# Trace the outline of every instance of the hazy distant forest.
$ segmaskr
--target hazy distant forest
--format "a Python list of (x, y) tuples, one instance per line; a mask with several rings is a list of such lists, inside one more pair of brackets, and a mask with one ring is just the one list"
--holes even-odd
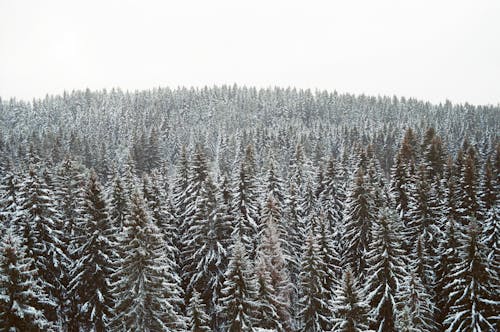
[(455, 105), (449, 102), (437, 105), (413, 99), (343, 94), (333, 92), (275, 88), (261, 89), (232, 86), (205, 88), (160, 88), (147, 91), (77, 91), (30, 101), (0, 99), (0, 330), (5, 331), (362, 331), (499, 331), (500, 321), (500, 106)]

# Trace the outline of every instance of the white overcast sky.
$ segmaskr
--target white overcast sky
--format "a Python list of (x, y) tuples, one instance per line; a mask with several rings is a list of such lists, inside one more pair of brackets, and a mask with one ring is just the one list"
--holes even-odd
[(438, 102), (448, 99), (453, 101), (497, 105), (500, 101), (500, 0), (347, 0), (343, 1), (239, 0), (196, 1), (108, 0), (0, 0), (0, 98), (14, 97), (28, 99), (75, 89), (120, 87), (125, 90), (145, 89), (161, 86), (198, 86), (234, 83), (261, 87), (276, 86), (334, 90), (341, 92), (406, 96)]

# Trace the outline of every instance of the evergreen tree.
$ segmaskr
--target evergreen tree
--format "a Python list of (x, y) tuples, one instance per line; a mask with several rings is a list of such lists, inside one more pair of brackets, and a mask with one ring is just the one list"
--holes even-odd
[(130, 215), (127, 217), (123, 236), (120, 240), (120, 257), (117, 263), (116, 277), (117, 281), (113, 291), (115, 298), (115, 315), (112, 325), (116, 330), (147, 331), (173, 331), (183, 328), (183, 319), (176, 311), (168, 296), (180, 296), (172, 286), (167, 283), (169, 279), (178, 281), (178, 278), (167, 278), (167, 274), (172, 273), (171, 264), (165, 254), (161, 234), (147, 211), (142, 197), (137, 191), (132, 194)]
[(55, 305), (49, 299), (37, 277), (36, 270), (33, 270), (34, 263), (32, 258), (28, 257), (25, 253), (25, 248), (16, 237), (13, 233), (8, 232), (4, 235), (0, 250), (0, 330), (5, 331), (14, 331), (18, 332), (27, 331), (56, 331), (44, 315), (42, 308), (46, 305)]
[(430, 332), (435, 330), (434, 317), (434, 305), (432, 302), (432, 298), (427, 292), (419, 275), (413, 271), (415, 268), (410, 266), (410, 274), (406, 277), (404, 282), (401, 286), (400, 295), (398, 319), (399, 330), (409, 332), (426, 331)]
[(302, 271), (300, 275), (301, 279), (301, 296), (300, 300), (301, 308), (300, 314), (301, 322), (300, 331), (324, 331), (331, 323), (331, 312), (328, 303), (331, 290), (325, 289), (323, 280), (325, 277), (326, 273), (323, 269), (325, 266), (323, 256), (316, 237), (311, 229), (306, 240), (304, 247), (304, 252), (302, 260)]
[(108, 209), (108, 203), (96, 174), (92, 173), (87, 183), (84, 198), (83, 217), (78, 226), (82, 229), (82, 237), (78, 242), (82, 244), (74, 250), (73, 256), (77, 258), (71, 272), (71, 281), (69, 285), (70, 296), (77, 306), (75, 331), (85, 330), (108, 331), (110, 321), (113, 316), (113, 308), (114, 304), (111, 287), (111, 277), (114, 270), (113, 261), (115, 257), (114, 245), (112, 241), (115, 230), (110, 219)]
[(220, 300), (221, 308), (221, 314), (224, 318), (223, 330), (231, 332), (250, 332), (255, 322), (255, 315), (258, 305), (255, 301), (256, 291), (256, 285), (252, 273), (251, 267), (243, 244), (240, 239), (236, 237), (231, 247), (231, 256), (225, 276), (224, 287), (222, 291), (223, 296)]
[(26, 254), (34, 260), (35, 267), (37, 271), (37, 275), (51, 300), (57, 306), (47, 305), (43, 308), (45, 316), (52, 322), (56, 322), (60, 316), (57, 309), (63, 306), (64, 298), (64, 291), (61, 282), (61, 276), (63, 272), (63, 265), (66, 258), (61, 249), (62, 245), (61, 240), (62, 224), (55, 208), (53, 192), (49, 189), (43, 178), (39, 177), (33, 168), (30, 169), (20, 185), (19, 194), (19, 199), (20, 205), (18, 210), (16, 223), (20, 225), (20, 229), (27, 250)]
[(233, 187), (235, 189), (233, 193), (233, 205), (237, 211), (235, 227), (234, 231), (238, 233), (235, 235), (240, 237), (251, 259), (255, 257), (258, 241), (259, 226), (258, 225), (259, 213), (258, 191), (256, 175), (256, 169), (253, 148), (250, 144), (246, 149), (245, 158), (241, 163), (239, 171), (235, 180)]
[(203, 303), (200, 298), (200, 294), (195, 290), (193, 290), (189, 305), (187, 309), (188, 319), (188, 331), (193, 332), (209, 332), (213, 330), (209, 327), (210, 323), (210, 317), (206, 314), (205, 307)]
[(367, 274), (366, 288), (367, 298), (371, 307), (371, 319), (370, 328), (379, 331), (397, 331), (397, 325), (396, 316), (397, 312), (396, 303), (396, 296), (400, 290), (399, 288), (405, 276), (404, 263), (403, 259), (404, 253), (401, 248), (400, 229), (397, 218), (391, 210), (382, 211), (375, 225), (372, 249), (369, 254), (369, 268)]
[(493, 278), (491, 271), (487, 268), (483, 245), (480, 240), (481, 230), (478, 223), (472, 220), (466, 228), (467, 233), (463, 235), (462, 241), (459, 251), (459, 262), (454, 268), (452, 272), (453, 281), (447, 286), (450, 289), (451, 307), (447, 317), (444, 322), (449, 332), (454, 331), (494, 331), (500, 306), (500, 302), (495, 297), (495, 290), (492, 284)]
[(365, 178), (363, 169), (358, 169), (355, 175), (354, 182), (350, 190), (346, 204), (346, 210), (344, 214), (345, 218), (345, 243), (347, 251), (344, 264), (349, 264), (353, 269), (357, 275), (364, 276), (368, 266), (367, 262), (369, 247), (372, 237), (372, 230), (376, 217), (374, 213), (373, 199), (371, 193), (372, 192)]
[(285, 255), (282, 248), (281, 232), (277, 225), (280, 221), (281, 217), (276, 208), (274, 197), (270, 194), (268, 201), (262, 215), (265, 219), (261, 222), (265, 224), (265, 228), (262, 233), (257, 255), (257, 273), (259, 285), (258, 297), (265, 307), (272, 308), (272, 313), (265, 318), (269, 321), (263, 322), (268, 326), (260, 326), (276, 329), (280, 331), (287, 331), (291, 329), (291, 318), (289, 310), (291, 286), (286, 266)]
[(333, 331), (344, 332), (356, 332), (369, 331), (369, 318), (368, 314), (370, 309), (368, 303), (365, 302), (365, 295), (363, 291), (359, 286), (357, 280), (353, 274), (351, 269), (349, 267), (344, 271), (342, 281), (337, 285), (331, 305), (333, 313)]

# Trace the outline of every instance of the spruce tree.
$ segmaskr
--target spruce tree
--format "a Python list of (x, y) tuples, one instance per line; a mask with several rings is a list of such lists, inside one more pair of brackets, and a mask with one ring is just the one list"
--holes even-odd
[(80, 246), (76, 248), (73, 254), (76, 260), (71, 271), (71, 281), (69, 285), (69, 290), (72, 301), (76, 302), (77, 310), (75, 319), (77, 322), (75, 330), (87, 330), (104, 331), (108, 330), (110, 321), (113, 316), (114, 301), (112, 296), (111, 283), (111, 277), (114, 270), (114, 264), (115, 252), (112, 240), (116, 231), (113, 227), (109, 215), (107, 201), (97, 175), (93, 172), (88, 180), (84, 196), (83, 217), (78, 226), (82, 229), (82, 234), (79, 240)]
[(374, 206), (371, 187), (369, 187), (362, 168), (356, 171), (354, 180), (349, 193), (344, 212), (345, 220), (345, 235), (346, 255), (344, 264), (349, 264), (353, 269), (356, 275), (364, 276), (368, 267), (367, 259), (368, 259), (369, 246), (372, 240), (372, 229), (376, 219), (374, 212)]
[(325, 289), (323, 280), (326, 275), (324, 260), (317, 238), (314, 234), (313, 228), (311, 229), (304, 245), (302, 261), (302, 271), (300, 275), (301, 281), (301, 291), (300, 304), (301, 310), (299, 314), (300, 320), (300, 331), (308, 331), (315, 332), (324, 331), (331, 323), (331, 309), (328, 303), (331, 290)]
[(167, 274), (172, 273), (171, 262), (166, 258), (161, 234), (156, 226), (152, 221), (149, 212), (145, 209), (144, 198), (136, 191), (132, 194), (130, 215), (126, 219), (123, 237), (120, 240), (120, 256), (117, 262), (117, 268), (115, 276), (117, 281), (113, 291), (115, 299), (115, 316), (112, 323), (113, 328), (117, 330), (146, 331), (175, 331), (184, 327), (184, 322), (181, 316), (175, 311), (175, 307), (171, 302), (171, 296), (181, 296), (176, 289), (167, 283), (168, 279), (178, 280), (178, 278), (167, 278)]
[(496, 297), (496, 291), (492, 283), (494, 278), (487, 266), (484, 246), (481, 242), (481, 227), (473, 218), (465, 229), (459, 250), (459, 262), (454, 268), (452, 272), (453, 281), (447, 286), (450, 290), (451, 306), (450, 311), (444, 323), (447, 327), (446, 331), (471, 331), (475, 332), (484, 331), (491, 331), (495, 330), (495, 325), (498, 318), (496, 317), (499, 311), (500, 303)]
[(231, 256), (225, 276), (224, 287), (222, 291), (223, 296), (220, 300), (220, 308), (224, 323), (222, 327), (223, 331), (236, 332), (250, 332), (255, 322), (255, 312), (258, 308), (258, 304), (255, 300), (256, 292), (256, 285), (251, 266), (242, 241), (236, 237), (233, 241), (231, 248)]
[(399, 292), (399, 297), (398, 326), (401, 331), (412, 332), (420, 331), (425, 332), (435, 331), (434, 314), (434, 306), (431, 295), (429, 295), (419, 275), (414, 271), (415, 267), (409, 266), (410, 272), (408, 276), (406, 276)]
[(400, 230), (399, 221), (392, 210), (387, 209), (382, 211), (374, 227), (374, 238), (368, 261), (369, 267), (367, 274), (366, 289), (367, 299), (371, 307), (371, 319), (370, 328), (379, 331), (397, 331), (397, 325), (396, 316), (397, 312), (396, 299), (401, 284), (405, 276), (405, 270), (404, 253), (401, 247)]
[(341, 282), (336, 287), (333, 298), (331, 302), (331, 306), (333, 314), (333, 331), (344, 332), (356, 332), (369, 331), (369, 315), (370, 307), (365, 301), (365, 295), (362, 288), (360, 287), (357, 279), (353, 274), (353, 273), (349, 266), (344, 272)]
[(56, 331), (53, 325), (47, 320), (42, 309), (46, 305), (55, 305), (55, 303), (51, 302), (37, 277), (37, 272), (33, 269), (34, 265), (33, 258), (28, 257), (25, 252), (26, 248), (16, 236), (9, 231), (3, 236), (0, 248), (0, 331)]
[(192, 291), (191, 298), (187, 309), (188, 325), (188, 331), (193, 332), (209, 332), (213, 330), (210, 327), (210, 317), (207, 315), (205, 306), (201, 300), (199, 291), (198, 293), (196, 289)]

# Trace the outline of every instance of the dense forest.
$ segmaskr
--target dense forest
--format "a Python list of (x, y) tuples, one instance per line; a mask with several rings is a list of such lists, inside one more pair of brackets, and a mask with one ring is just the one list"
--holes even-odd
[(77, 91), (30, 101), (0, 100), (0, 331), (9, 331), (347, 331), (499, 331), (500, 322), (500, 107), (445, 103), (437, 105), (413, 99), (343, 94), (333, 92), (275, 88), (261, 89), (233, 86), (205, 88), (160, 88), (147, 91)]

